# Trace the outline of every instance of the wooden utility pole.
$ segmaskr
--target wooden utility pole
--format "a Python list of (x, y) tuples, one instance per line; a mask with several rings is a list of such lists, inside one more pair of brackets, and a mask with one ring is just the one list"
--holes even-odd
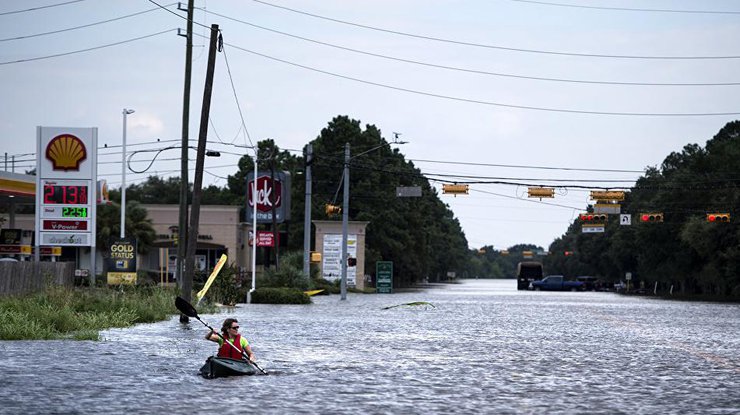
[[(184, 279), (183, 266), (185, 258), (187, 245), (188, 193), (188, 165), (189, 131), (190, 93), (191, 85), (192, 63), (192, 53), (193, 41), (192, 36), (193, 20), (194, 0), (188, 0), (187, 17), (186, 48), (183, 102), (182, 129), (181, 142), (181, 165), (179, 219), (178, 224), (178, 237), (176, 271), (177, 284), (181, 289)], [(187, 316), (183, 315), (184, 317), (187, 322)]]
[[(185, 266), (185, 277), (183, 281), (181, 296), (190, 303), (195, 267), (195, 257), (198, 235), (201, 194), (208, 126), (211, 99), (215, 66), (216, 47), (219, 34), (218, 25), (212, 23), (211, 30), (208, 59), (201, 115), (194, 181), (192, 206), (190, 216), (190, 224), (188, 236)], [(180, 322), (187, 322), (187, 316), (180, 315)]]

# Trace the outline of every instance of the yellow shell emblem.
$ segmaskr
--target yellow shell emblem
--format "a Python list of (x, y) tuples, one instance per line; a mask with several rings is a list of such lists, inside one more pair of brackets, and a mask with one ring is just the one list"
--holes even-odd
[(80, 163), (87, 157), (84, 143), (78, 137), (67, 134), (62, 134), (52, 139), (47, 146), (46, 151), (46, 158), (52, 162), (53, 166), (53, 170), (79, 170)]

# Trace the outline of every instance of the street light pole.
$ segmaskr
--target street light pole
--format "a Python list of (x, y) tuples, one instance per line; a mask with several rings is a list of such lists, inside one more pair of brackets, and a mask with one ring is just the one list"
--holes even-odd
[(258, 149), (256, 146), (254, 149), (255, 154), (254, 159), (254, 173), (252, 187), (252, 201), (253, 205), (252, 207), (253, 211), (252, 220), (252, 232), (253, 236), (252, 245), (251, 265), (252, 269), (251, 276), (251, 288), (247, 293), (247, 303), (251, 304), (252, 300), (251, 298), (252, 294), (256, 289), (256, 259), (257, 237), (257, 192), (258, 156)]
[(344, 178), (342, 217), (342, 244), (341, 267), (341, 283), (340, 288), (341, 296), (341, 300), (346, 300), (347, 294), (347, 277), (348, 259), (347, 255), (348, 247), (348, 220), (349, 198), (349, 183), (350, 179), (349, 174), (350, 152), (350, 143), (345, 143), (345, 155), (343, 180)]
[(120, 234), (120, 238), (125, 238), (125, 218), (126, 196), (126, 137), (127, 119), (127, 115), (131, 114), (135, 112), (133, 109), (128, 109), (124, 108), (122, 111), (123, 117), (122, 151), (122, 175), (121, 198), (121, 213)]

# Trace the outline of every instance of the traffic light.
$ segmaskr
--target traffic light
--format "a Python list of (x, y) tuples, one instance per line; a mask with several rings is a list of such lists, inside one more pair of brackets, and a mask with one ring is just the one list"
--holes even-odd
[(708, 222), (712, 222), (723, 223), (730, 222), (730, 214), (728, 213), (708, 213), (706, 216)]
[(656, 222), (663, 222), (663, 213), (651, 212), (653, 213), (641, 213), (640, 216), (640, 221), (643, 222), (649, 223)]
[(564, 255), (567, 256), (571, 256), (575, 253), (572, 251), (564, 251)]
[(348, 261), (348, 266), (351, 267), (355, 267), (357, 264), (357, 258), (349, 257), (347, 261)]
[(608, 215), (604, 214), (586, 213), (584, 214), (580, 214), (579, 217), (580, 220), (585, 223), (603, 223), (607, 221)]
[(326, 204), (325, 209), (327, 216), (337, 215), (341, 213), (341, 207), (336, 205), (328, 204)]

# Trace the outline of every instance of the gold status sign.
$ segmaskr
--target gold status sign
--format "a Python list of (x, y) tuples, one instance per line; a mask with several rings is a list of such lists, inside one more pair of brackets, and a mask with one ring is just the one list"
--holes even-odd
[(132, 284), (136, 284), (136, 240), (133, 238), (114, 238), (111, 242), (108, 257), (105, 262), (107, 273), (107, 282), (109, 285)]

